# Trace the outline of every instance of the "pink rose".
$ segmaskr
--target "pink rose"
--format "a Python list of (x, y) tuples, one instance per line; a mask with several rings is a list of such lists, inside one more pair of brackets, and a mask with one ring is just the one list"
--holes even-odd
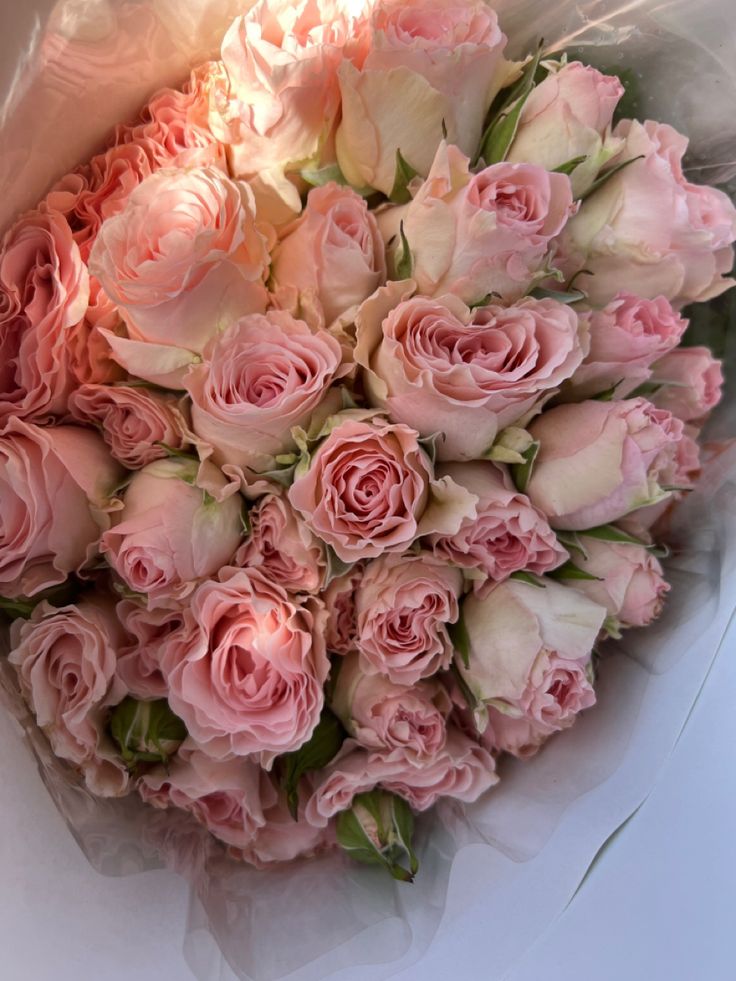
[(117, 310), (102, 289), (98, 281), (92, 275), (89, 279), (89, 304), (83, 318), (70, 329), (68, 336), (68, 347), (69, 369), (77, 385), (92, 384), (110, 384), (124, 379), (127, 375), (123, 368), (113, 360), (110, 346), (103, 333), (105, 330), (122, 337), (125, 333), (125, 328)]
[(349, 183), (359, 187), (370, 186), (389, 195), (395, 182), (397, 150), (419, 174), (427, 175), (445, 125), (448, 140), (472, 156), (480, 142), (485, 116), (500, 83), (506, 37), (499, 28), (496, 13), (479, 0), (386, 0), (375, 5), (372, 15), (370, 49), (364, 58), (343, 61), (338, 71), (343, 111), (336, 138), (338, 162)]
[(453, 535), (432, 535), (429, 539), (434, 554), (443, 560), (467, 570), (478, 570), (471, 577), (476, 591), (483, 594), (496, 582), (506, 579), (514, 572), (525, 570), (538, 574), (550, 571), (566, 561), (568, 553), (560, 544), (542, 512), (531, 504), (528, 498), (515, 490), (506, 471), (490, 462), (445, 464), (439, 471), (478, 497), (477, 518), (464, 520), (459, 530)]
[(296, 515), (284, 497), (276, 494), (268, 494), (260, 498), (249, 514), (250, 535), (237, 552), (233, 564), (238, 567), (249, 569), (257, 568), (289, 591), (317, 593), (321, 588), (326, 574), (326, 562), (323, 546), (312, 534), (301, 519)]
[(364, 200), (350, 188), (330, 183), (310, 191), (304, 213), (286, 232), (274, 252), (271, 270), (271, 285), (277, 296), (293, 293), (303, 302), (307, 298), (322, 311), (324, 322), (329, 325), (342, 314), (359, 304), (385, 281), (386, 273), (384, 246), (375, 218)]
[(21, 690), (39, 725), (47, 735), (54, 753), (80, 769), (90, 790), (99, 796), (120, 796), (128, 790), (129, 775), (105, 730), (107, 710), (121, 699), (124, 693), (115, 683), (116, 649), (124, 637), (111, 604), (98, 597), (57, 609), (44, 602), (37, 606), (29, 620), (16, 619), (11, 627), (11, 652), (8, 659), (17, 669)]
[(345, 654), (357, 649), (357, 629), (355, 603), (356, 590), (362, 578), (364, 569), (363, 563), (358, 563), (349, 569), (347, 573), (332, 580), (321, 595), (327, 609), (328, 618), (325, 635), (327, 649), (329, 653)]
[(130, 341), (106, 334), (117, 360), (132, 373), (151, 381), (175, 387), (184, 369), (218, 332), (244, 314), (264, 311), (267, 298), (263, 278), (268, 262), (267, 239), (255, 222), (253, 195), (247, 186), (230, 180), (217, 169), (161, 170), (136, 187), (121, 213), (103, 223), (90, 256), (90, 268), (110, 298), (120, 307), (127, 325)]
[(333, 381), (343, 373), (341, 348), (338, 342), (323, 330), (313, 333), (304, 321), (296, 320), (286, 311), (271, 310), (264, 315), (255, 314), (239, 319), (211, 344), (202, 363), (192, 367), (184, 381), (192, 399), (192, 425), (196, 434), (212, 448), (212, 458), (218, 465), (237, 468), (247, 480), (253, 479), (253, 474), (274, 469), (276, 456), (297, 449), (290, 431), (296, 426), (307, 427), (313, 414), (324, 400)]
[(554, 528), (581, 530), (612, 522), (636, 509), (656, 503), (670, 495), (669, 479), (683, 433), (682, 423), (666, 411), (657, 408), (642, 397), (615, 402), (591, 401), (558, 406), (545, 412), (531, 423), (529, 431), (540, 447), (526, 491), (533, 504), (542, 510)]
[(134, 638), (132, 643), (127, 643), (120, 649), (117, 662), (116, 674), (128, 693), (139, 699), (152, 700), (168, 697), (168, 685), (161, 667), (161, 655), (167, 638), (184, 624), (183, 611), (160, 608), (152, 610), (130, 599), (123, 599), (117, 604), (116, 615), (126, 632)]
[[(145, 596), (150, 606), (165, 605), (181, 601), (191, 593), (200, 579), (214, 575), (231, 560), (242, 539), (243, 500), (214, 465), (206, 463), (200, 468), (196, 460), (174, 458), (155, 461), (134, 474), (125, 492), (123, 509), (115, 515), (115, 524), (101, 538), (100, 549), (110, 565), (130, 589)], [(196, 483), (202, 476), (210, 487), (220, 492), (219, 500)]]
[[(525, 294), (542, 272), (551, 241), (561, 230), (574, 210), (570, 180), (566, 175), (551, 173), (533, 164), (497, 163), (472, 175), (469, 159), (456, 148), (443, 142), (438, 150), (429, 175), (403, 213), (404, 232), (412, 257), (412, 275), (420, 293), (435, 297), (447, 293), (455, 294), (468, 304), (476, 304), (494, 292), (505, 302), (512, 302)], [(389, 254), (394, 263), (403, 256), (403, 245), (398, 235), (389, 242)], [(390, 232), (396, 219), (389, 211), (384, 219)]]
[(623, 282), (631, 293), (647, 298), (663, 295), (678, 307), (690, 302), (707, 300), (722, 293), (732, 282), (723, 276), (733, 267), (732, 243), (736, 237), (736, 210), (726, 195), (712, 188), (699, 187), (685, 182), (680, 163), (688, 141), (666, 124), (625, 120), (616, 127), (613, 135), (626, 141), (614, 163), (634, 160), (584, 201), (578, 213), (567, 225), (559, 241), (561, 255), (558, 263), (569, 276), (583, 269), (574, 284), (587, 293), (591, 303), (602, 307), (618, 293)]
[(669, 586), (664, 579), (662, 568), (657, 558), (643, 545), (605, 541), (587, 536), (581, 536), (584, 554), (576, 552), (573, 561), (576, 566), (597, 579), (593, 580), (575, 580), (570, 583), (591, 600), (606, 608), (610, 617), (615, 618), (622, 627), (635, 627), (646, 626), (660, 615)]
[(183, 413), (184, 408), (176, 397), (156, 393), (137, 387), (88, 384), (80, 386), (69, 398), (69, 413), (80, 423), (99, 427), (113, 457), (129, 469), (139, 469), (149, 463), (168, 455), (166, 447), (181, 451), (187, 444), (187, 421)]
[(552, 733), (546, 725), (537, 723), (534, 719), (526, 715), (515, 717), (490, 706), (488, 710), (489, 723), (481, 736), (481, 743), (490, 753), (497, 754), (504, 752), (521, 759), (529, 759), (536, 754)]
[(452, 703), (446, 689), (437, 681), (421, 681), (413, 685), (397, 685), (381, 675), (366, 674), (361, 668), (358, 654), (349, 654), (340, 662), (330, 706), (353, 738), (365, 748), (384, 751), (412, 761), (418, 765), (433, 760), (444, 747), (446, 739), (446, 721), (452, 709)]
[(574, 589), (546, 579), (543, 586), (515, 580), (499, 584), (484, 597), (471, 594), (464, 603), (462, 614), (469, 641), (469, 667), (455, 661), (466, 684), (481, 705), (490, 706), (511, 717), (529, 719), (536, 729), (549, 733), (571, 726), (579, 712), (595, 703), (595, 696), (589, 676), (590, 656), (607, 611)]
[(589, 398), (615, 388), (616, 398), (625, 398), (651, 376), (651, 364), (678, 344), (689, 322), (678, 314), (663, 296), (648, 300), (620, 291), (603, 309), (593, 311), (588, 315), (590, 350), (582, 365), (563, 387), (563, 398)]
[(402, 552), (417, 538), (425, 534), (456, 531), (464, 517), (474, 513), (474, 498), (456, 487), (447, 477), (438, 482), (433, 479), (431, 460), (420, 445), (415, 431), (404, 425), (389, 425), (379, 418), (370, 422), (352, 418), (348, 412), (343, 419), (335, 417), (335, 426), (313, 454), (305, 472), (297, 471), (297, 477), (288, 492), (289, 501), (316, 535), (334, 549), (339, 558), (346, 563), (375, 557), (384, 552)]
[(492, 446), (498, 431), (522, 418), (577, 369), (587, 350), (587, 336), (573, 309), (553, 300), (526, 299), (511, 307), (488, 306), (472, 311), (453, 295), (432, 299), (411, 295), (411, 282), (392, 283), (364, 302), (357, 317), (355, 360), (364, 370), (365, 385), (371, 402), (389, 414), (393, 421), (409, 424), (425, 438), (440, 432), (436, 446), (438, 460), (478, 459)]
[(195, 593), (186, 614), (185, 627), (167, 640), (161, 662), (170, 684), (169, 700), (173, 711), (183, 719), (191, 736), (213, 756), (266, 754), (268, 763), (277, 754), (296, 749), (309, 739), (318, 721), (324, 703), (323, 686), (329, 671), (323, 633), (325, 614), (323, 605), (316, 599), (297, 600), (258, 570), (228, 570), (224, 582), (206, 581)]
[(0, 248), (0, 431), (11, 416), (44, 421), (65, 411), (67, 398), (74, 384), (69, 364), (68, 347), (71, 328), (84, 316), (89, 296), (88, 274), (66, 221), (58, 212), (28, 212), (5, 233)]
[(622, 140), (611, 137), (611, 125), (614, 111), (625, 90), (616, 76), (604, 75), (592, 67), (578, 62), (571, 62), (548, 74), (531, 92), (521, 112), (518, 128), (506, 159), (512, 162), (536, 163), (550, 172), (576, 158), (585, 157), (570, 174), (574, 194), (577, 198), (589, 189), (603, 165), (621, 149)]
[(385, 555), (368, 565), (355, 591), (355, 605), (357, 625), (356, 645), (360, 653), (360, 668), (369, 675), (384, 674), (396, 685), (412, 685), (449, 667), (452, 658), (453, 646), (448, 634), (447, 625), (456, 622), (459, 615), (458, 598), (462, 592), (463, 582), (462, 572), (425, 553), (407, 556)]
[(705, 347), (683, 347), (668, 353), (653, 366), (652, 383), (662, 386), (650, 397), (653, 403), (685, 422), (700, 420), (710, 412), (720, 401), (723, 382), (722, 363), (713, 357), (709, 349)]
[(124, 472), (110, 457), (101, 438), (91, 431), (72, 426), (40, 428), (11, 417), (0, 441), (0, 493), (3, 515), (0, 531), (0, 593), (7, 597), (29, 596), (63, 582), (72, 572), (79, 571), (96, 553), (100, 535), (109, 524), (110, 500)]

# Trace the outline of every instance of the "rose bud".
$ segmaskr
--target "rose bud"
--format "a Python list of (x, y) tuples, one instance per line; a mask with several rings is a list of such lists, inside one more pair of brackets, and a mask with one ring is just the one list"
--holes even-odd
[(545, 412), (531, 423), (529, 431), (540, 446), (526, 490), (531, 502), (543, 511), (554, 528), (580, 530), (612, 522), (634, 510), (656, 503), (670, 495), (674, 463), (683, 434), (683, 424), (669, 413), (639, 397), (618, 402), (590, 401), (558, 406)]
[[(102, 537), (99, 549), (130, 590), (145, 595), (150, 606), (179, 602), (190, 594), (199, 580), (213, 575), (231, 560), (242, 539), (244, 502), (224, 476), (212, 464), (179, 458), (156, 461), (134, 474), (125, 492), (123, 509), (115, 515), (116, 523)], [(222, 499), (218, 500), (196, 483), (201, 477), (221, 492)]]
[(166, 700), (141, 701), (128, 696), (112, 710), (109, 726), (111, 736), (120, 749), (124, 763), (132, 768), (141, 763), (166, 763), (177, 751), (187, 735), (186, 728), (182, 722), (171, 710)]
[(124, 599), (117, 603), (116, 615), (133, 641), (124, 645), (119, 652), (116, 673), (125, 690), (137, 699), (152, 700), (167, 698), (168, 684), (162, 672), (160, 660), (166, 639), (184, 624), (183, 611), (160, 608), (150, 610), (147, 606), (129, 599)]
[(709, 349), (704, 347), (682, 347), (670, 352), (653, 366), (651, 384), (662, 385), (651, 397), (652, 402), (660, 408), (665, 409), (684, 422), (700, 421), (720, 402), (723, 382), (722, 363), (713, 357)]
[(353, 859), (371, 865), (382, 866), (398, 881), (412, 882), (420, 865), (412, 847), (413, 815), (408, 805), (401, 798), (383, 791), (373, 791), (360, 794), (353, 799), (350, 809), (340, 813), (337, 822), (337, 840), (345, 852)]
[(365, 673), (386, 675), (394, 684), (408, 686), (449, 667), (452, 657), (453, 646), (448, 631), (448, 625), (457, 621), (459, 613), (458, 600), (463, 588), (463, 577), (461, 571), (425, 553), (407, 556), (384, 555), (367, 566), (357, 586), (354, 597), (357, 627), (355, 643), (360, 653), (360, 666)]

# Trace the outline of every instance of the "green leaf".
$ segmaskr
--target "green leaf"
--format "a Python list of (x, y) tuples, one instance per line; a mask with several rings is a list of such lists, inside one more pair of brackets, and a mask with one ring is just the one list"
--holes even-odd
[(513, 479), (517, 488), (520, 492), (524, 493), (528, 485), (533, 469), (534, 464), (540, 448), (540, 444), (538, 440), (534, 440), (523, 454), (525, 463), (512, 466), (511, 469)]
[(558, 581), (574, 580), (603, 581), (603, 579), (586, 572), (575, 565), (572, 561), (568, 561), (556, 569), (547, 573), (548, 577)]
[(526, 583), (527, 584), (539, 588), (545, 588), (545, 584), (540, 577), (526, 571), (516, 571), (509, 576), (509, 579)]
[(552, 172), (559, 173), (569, 176), (578, 166), (587, 160), (587, 155), (574, 157), (555, 168)]
[(400, 223), (400, 235), (402, 250), (401, 256), (396, 263), (396, 274), (399, 280), (410, 279), (413, 269), (413, 259), (409, 244), (404, 231), (404, 224), (402, 220)]
[(611, 524), (604, 525), (578, 532), (578, 534), (606, 542), (644, 546), (645, 544), (639, 539), (618, 528)]
[(525, 67), (520, 78), (511, 90), (507, 103), (498, 115), (493, 119), (483, 135), (478, 156), (488, 165), (504, 161), (518, 129), (520, 116), (525, 103), (535, 84), (535, 78), (542, 52), (543, 42), (540, 41), (535, 55)]
[(0, 596), (0, 611), (6, 614), (13, 619), (20, 618), (27, 619), (31, 616), (36, 603), (32, 600), (23, 598), (11, 599)]
[(278, 760), (281, 776), (281, 784), (286, 793), (289, 810), (294, 820), (298, 820), (299, 790), (299, 781), (308, 772), (324, 768), (337, 754), (346, 736), (344, 729), (335, 715), (326, 706), (322, 712), (320, 719), (309, 740), (298, 749), (282, 756)]
[(141, 763), (165, 763), (177, 750), (187, 736), (187, 729), (181, 719), (173, 713), (166, 699), (143, 701), (129, 696), (111, 710), (109, 726), (110, 734), (120, 749), (123, 760), (130, 769)]
[[(4, 597), (0, 596), (0, 612), (4, 614), (11, 619), (21, 618), (28, 619), (38, 604), (44, 601), (57, 608), (68, 605), (76, 600), (80, 592), (81, 587), (79, 581), (72, 577), (57, 585), (45, 589), (31, 597), (22, 596), (13, 598)], [(103, 562), (103, 568), (107, 568), (107, 564)]]
[(584, 291), (578, 289), (566, 291), (559, 291), (546, 289), (538, 286), (527, 295), (535, 299), (551, 299), (563, 304), (574, 304), (582, 300), (586, 299), (587, 295)]
[(644, 159), (644, 155), (642, 154), (622, 162), (601, 174), (593, 183), (590, 187), (578, 200), (583, 202), (598, 190), (602, 188), (610, 179), (637, 160)]
[(304, 181), (314, 187), (320, 187), (332, 182), (344, 186), (351, 186), (353, 190), (365, 199), (375, 193), (373, 189), (368, 187), (354, 187), (348, 184), (348, 182), (337, 163), (320, 168), (314, 169), (305, 168), (300, 171), (300, 175)]
[(418, 870), (418, 860), (412, 845), (413, 827), (413, 816), (408, 804), (397, 796), (382, 790), (376, 790), (356, 795), (349, 810), (341, 812), (337, 818), (336, 827), (338, 844), (354, 859), (363, 863), (383, 867), (398, 881), (412, 882)]
[(448, 625), (447, 632), (455, 650), (460, 656), (463, 664), (466, 669), (470, 667), (470, 638), (461, 612), (458, 620), (454, 623)]
[(396, 150), (396, 165), (394, 182), (388, 198), (395, 204), (407, 204), (411, 199), (411, 195), (408, 189), (408, 185), (418, 172), (404, 159), (399, 149)]

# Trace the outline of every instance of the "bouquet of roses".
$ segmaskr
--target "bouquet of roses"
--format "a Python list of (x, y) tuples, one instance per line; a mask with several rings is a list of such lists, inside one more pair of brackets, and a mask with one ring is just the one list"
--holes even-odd
[(118, 126), (107, 148), (62, 179), (6, 232), (0, 247), (0, 583), (19, 688), (53, 749), (98, 796), (137, 793), (152, 806), (187, 810), (236, 856), (260, 867), (337, 846), (408, 881), (418, 870), (411, 840), (413, 815), (445, 797), (471, 803), (497, 783), (499, 756), (528, 757), (595, 702), (597, 644), (656, 619), (668, 590), (659, 558), (666, 513), (698, 478), (700, 427), (720, 398), (721, 368), (707, 348), (690, 345), (683, 308), (729, 289), (736, 211), (725, 193), (687, 181), (681, 166), (688, 141), (668, 125), (627, 119), (622, 81), (540, 47), (523, 62), (508, 61), (496, 14), (480, 0), (261, 0), (224, 35), (221, 60), (198, 66), (183, 89), (157, 92), (134, 124)]

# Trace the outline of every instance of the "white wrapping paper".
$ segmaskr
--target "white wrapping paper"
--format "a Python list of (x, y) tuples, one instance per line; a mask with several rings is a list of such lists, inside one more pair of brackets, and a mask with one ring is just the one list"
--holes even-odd
[[(0, 694), (23, 726), (44, 780), (82, 850), (101, 873), (116, 875), (169, 864), (185, 875), (193, 890), (186, 954), (199, 981), (349, 978), (367, 977), (390, 977), (423, 953), (443, 916), (446, 927), (473, 903), (482, 902), (488, 921), (487, 981), (499, 978), (568, 902), (604, 841), (641, 805), (685, 723), (736, 608), (736, 453), (719, 444), (699, 488), (678, 511), (671, 530), (675, 549), (667, 568), (673, 588), (665, 615), (654, 628), (629, 634), (609, 651), (601, 667), (597, 706), (529, 763), (503, 762), (501, 786), (467, 812), (451, 807), (419, 822), (420, 875), (412, 887), (395, 884), (378, 871), (352, 865), (337, 854), (264, 872), (230, 861), (208, 836), (182, 815), (145, 808), (135, 799), (95, 800), (50, 750), (15, 692), (13, 672), (0, 657)], [(3, 13), (0, 106), (0, 228), (39, 199), (54, 180), (96, 151), (114, 124), (131, 116), (159, 86), (183, 82), (191, 65), (214, 55), (226, 22), (247, 5), (236, 0), (137, 0), (28, 0)], [(639, 87), (637, 114), (670, 122), (691, 137), (689, 176), (698, 181), (736, 184), (736, 36), (731, 27), (732, 0), (556, 0), (500, 0), (495, 4), (510, 40), (509, 54), (521, 56), (542, 36), (550, 50), (565, 50), (606, 70), (635, 72)], [(716, 441), (736, 434), (736, 325), (725, 339), (730, 386), (709, 432)], [(721, 323), (735, 303), (721, 299)], [(458, 870), (448, 895), (452, 865)]]

